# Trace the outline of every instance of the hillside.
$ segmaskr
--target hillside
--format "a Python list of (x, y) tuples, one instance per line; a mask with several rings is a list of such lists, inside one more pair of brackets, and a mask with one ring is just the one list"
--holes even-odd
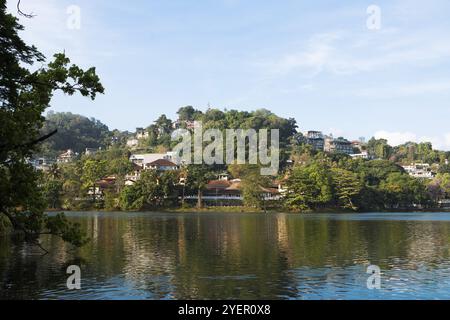
[(87, 148), (104, 148), (110, 139), (111, 133), (106, 125), (99, 121), (93, 118), (88, 118), (84, 116), (70, 113), (71, 112), (58, 113), (50, 112), (47, 114), (46, 121), (42, 130), (42, 132), (47, 133), (57, 128), (58, 132), (43, 144), (41, 150), (42, 155), (53, 156), (66, 150), (71, 149), (76, 152), (82, 152)]

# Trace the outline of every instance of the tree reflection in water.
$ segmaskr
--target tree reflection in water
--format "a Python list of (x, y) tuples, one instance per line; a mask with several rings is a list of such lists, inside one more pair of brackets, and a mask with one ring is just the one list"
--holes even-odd
[[(332, 215), (328, 214), (306, 215), (284, 214), (228, 214), (110, 213), (69, 213), (70, 218), (82, 224), (91, 239), (90, 243), (81, 249), (72, 249), (57, 238), (43, 237), (42, 244), (50, 250), (50, 254), (43, 256), (34, 248), (2, 237), (0, 244), (0, 298), (7, 299), (199, 299), (341, 299), (402, 298), (447, 298), (446, 293), (450, 289), (449, 274), (450, 214), (428, 214), (439, 219), (416, 219), (413, 214)], [(382, 290), (376, 291), (366, 289), (366, 269), (369, 264), (379, 265), (383, 272)], [(69, 291), (66, 287), (66, 267), (73, 264), (80, 265), (82, 270), (82, 291)]]

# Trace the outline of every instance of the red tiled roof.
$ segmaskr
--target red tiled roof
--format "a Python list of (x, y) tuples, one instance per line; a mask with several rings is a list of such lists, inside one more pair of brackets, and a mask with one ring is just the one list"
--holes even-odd
[(226, 180), (211, 180), (213, 181), (209, 181), (206, 187), (208, 189), (225, 189), (231, 186), (231, 182), (230, 182)]
[(103, 179), (96, 181), (96, 185), (101, 188), (107, 188), (114, 185), (116, 181), (116, 177), (114, 176), (107, 176), (109, 177), (104, 177)]
[(174, 163), (166, 159), (158, 159), (146, 165), (149, 166), (157, 166), (161, 167), (162, 166), (170, 167), (174, 167), (178, 166)]

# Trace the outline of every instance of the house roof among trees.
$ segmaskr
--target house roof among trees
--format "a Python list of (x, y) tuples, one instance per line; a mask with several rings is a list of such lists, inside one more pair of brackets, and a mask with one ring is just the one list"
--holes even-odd
[(213, 180), (209, 181), (206, 187), (206, 188), (210, 190), (213, 189), (225, 189), (231, 186), (231, 182), (227, 180)]
[(148, 166), (167, 167), (176, 167), (178, 166), (174, 163), (166, 159), (158, 159), (148, 164)]

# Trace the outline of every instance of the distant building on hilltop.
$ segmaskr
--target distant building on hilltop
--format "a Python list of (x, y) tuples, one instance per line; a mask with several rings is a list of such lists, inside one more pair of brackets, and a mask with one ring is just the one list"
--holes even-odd
[(336, 139), (330, 136), (329, 136), (325, 138), (324, 149), (324, 151), (332, 153), (339, 153), (346, 154), (350, 155), (354, 153), (353, 148), (353, 144), (349, 141), (348, 140), (341, 137), (337, 138)]
[(308, 131), (306, 135), (306, 143), (312, 146), (314, 150), (319, 151), (323, 151), (324, 149), (324, 145), (325, 141), (323, 133), (319, 131)]
[(136, 136), (135, 134), (136, 139), (140, 140), (141, 139), (145, 139), (149, 137), (149, 134), (147, 130), (143, 128), (136, 128)]
[(360, 140), (356, 140), (351, 142), (354, 150), (357, 149), (358, 149), (360, 153), (362, 153), (364, 152), (366, 148), (366, 144), (362, 141)]
[(75, 160), (78, 155), (78, 154), (73, 151), (73, 150), (70, 149), (65, 152), (61, 154), (57, 157), (57, 163), (69, 163)]
[(306, 143), (312, 146), (314, 150), (319, 151), (323, 151), (333, 153), (354, 154), (354, 146), (351, 142), (344, 138), (340, 137), (336, 139), (331, 135), (325, 135), (320, 131), (308, 131), (305, 136)]
[(136, 128), (136, 132), (134, 136), (129, 138), (126, 143), (127, 147), (133, 149), (138, 147), (140, 140), (146, 139), (149, 138), (149, 133), (146, 129), (142, 128)]
[(135, 138), (131, 138), (129, 139), (128, 139), (126, 143), (127, 147), (132, 148), (136, 148), (139, 144), (139, 140)]

